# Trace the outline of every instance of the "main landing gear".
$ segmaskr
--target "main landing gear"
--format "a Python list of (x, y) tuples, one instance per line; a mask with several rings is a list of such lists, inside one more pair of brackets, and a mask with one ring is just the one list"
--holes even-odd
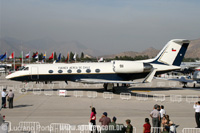
[(112, 83), (104, 83), (103, 88), (104, 86), (105, 91), (112, 90), (113, 94), (115, 91), (114, 84)]
[(195, 82), (193, 85), (193, 88), (197, 87), (196, 86)]

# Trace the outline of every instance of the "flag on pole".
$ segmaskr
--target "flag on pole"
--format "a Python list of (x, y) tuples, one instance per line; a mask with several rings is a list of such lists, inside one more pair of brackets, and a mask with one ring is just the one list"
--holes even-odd
[(10, 59), (14, 59), (14, 52), (7, 58)]
[(43, 54), (43, 58), (41, 59), (46, 59), (46, 54), (47, 53)]
[(3, 61), (7, 56), (7, 55), (6, 51), (5, 54), (1, 55), (0, 54), (0, 59)]
[(21, 52), (20, 57), (20, 61), (22, 61), (23, 56), (23, 52)]
[(54, 57), (54, 51), (49, 58), (49, 60), (52, 60)]
[(70, 56), (68, 51), (67, 57), (65, 61), (66, 63), (68, 61), (69, 63), (69, 56)]
[(30, 51), (29, 53), (25, 55), (25, 57), (27, 60), (30, 56)]
[(98, 61), (99, 62), (103, 62), (104, 60), (102, 56)]
[(34, 55), (32, 56), (34, 59), (38, 59), (38, 52), (34, 53), (36, 54), (32, 54)]
[(76, 58), (77, 54), (75, 53), (73, 57), (73, 58), (76, 62)]
[(61, 53), (60, 53), (57, 60), (55, 61), (58, 62), (61, 60)]

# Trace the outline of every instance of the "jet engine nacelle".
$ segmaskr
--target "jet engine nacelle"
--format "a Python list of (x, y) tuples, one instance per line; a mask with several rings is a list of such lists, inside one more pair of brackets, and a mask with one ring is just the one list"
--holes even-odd
[(114, 72), (119, 73), (137, 73), (146, 72), (150, 72), (153, 67), (151, 67), (153, 66), (147, 63), (140, 62), (126, 61), (113, 61), (113, 68)]

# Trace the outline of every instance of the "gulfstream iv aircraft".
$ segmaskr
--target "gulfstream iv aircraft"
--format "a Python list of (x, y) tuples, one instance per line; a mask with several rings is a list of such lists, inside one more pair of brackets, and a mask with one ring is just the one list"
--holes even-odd
[(96, 84), (103, 83), (105, 89), (113, 88), (113, 84), (116, 83), (130, 84), (134, 84), (133, 80), (138, 79), (144, 78), (144, 81), (140, 83), (146, 83), (151, 82), (154, 76), (160, 74), (165, 73), (171, 71), (180, 69), (180, 65), (185, 54), (188, 46), (190, 42), (189, 40), (179, 39), (170, 40), (166, 45), (154, 59), (143, 60), (139, 61), (126, 61), (114, 60), (110, 62), (80, 63), (68, 63), (40, 64), (29, 64), (21, 68), (22, 69), (11, 74), (6, 77), (7, 79), (26, 82), (33, 81), (66, 81), (70, 81), (86, 83)]

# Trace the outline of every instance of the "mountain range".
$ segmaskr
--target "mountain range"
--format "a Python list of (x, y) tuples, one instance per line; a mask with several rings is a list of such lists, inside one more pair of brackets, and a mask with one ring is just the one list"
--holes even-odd
[(46, 38), (34, 40), (28, 41), (21, 41), (14, 38), (7, 37), (1, 38), (0, 39), (0, 54), (4, 54), (6, 50), (9, 54), (10, 53), (15, 50), (16, 56), (19, 56), (22, 50), (23, 51), (27, 53), (30, 51), (33, 52), (37, 51), (40, 53), (42, 53), (47, 52), (47, 56), (51, 54), (53, 51), (59, 53), (63, 53), (61, 54), (67, 56), (67, 52), (71, 52), (69, 51), (75, 52), (79, 55), (82, 51), (83, 52), (89, 55), (100, 55), (102, 54), (100, 51), (88, 48), (80, 43), (75, 41), (71, 42), (57, 42), (50, 38)]
[[(119, 57), (122, 56), (128, 56), (133, 57), (143, 55), (148, 55), (150, 59), (151, 58), (152, 58), (156, 56), (160, 51), (161, 50), (158, 50), (152, 47), (149, 48), (141, 52), (128, 51), (117, 54), (109, 55), (105, 55), (104, 58), (113, 58), (117, 56)], [(200, 37), (199, 39), (193, 40), (191, 40), (191, 42), (187, 50), (185, 57), (188, 58), (200, 58)]]
[[(26, 41), (16, 40), (18, 39), (7, 37), (3, 37), (5, 38), (0, 38), (0, 54), (6, 53), (4, 52), (7, 51), (10, 53), (15, 50), (16, 56), (19, 56), (22, 50), (23, 51), (28, 53), (28, 51), (32, 51), (32, 52), (40, 50), (39, 52), (42, 53), (40, 52), (44, 53), (46, 51), (48, 54), (54, 51), (58, 53), (61, 53), (66, 56), (68, 51), (74, 51), (78, 53), (79, 55), (82, 51), (83, 52), (88, 55), (95, 56), (97, 56), (107, 58), (113, 58), (116, 56), (120, 57), (121, 56), (129, 56), (133, 57), (141, 55), (147, 55), (151, 58), (156, 56), (160, 50), (154, 49), (156, 48), (151, 47), (141, 52), (129, 51), (124, 52), (117, 54), (108, 55), (100, 56), (98, 55), (103, 55), (103, 51), (102, 51), (91, 49), (78, 42), (75, 41), (71, 42), (57, 42), (50, 38), (45, 38), (36, 40)], [(193, 40), (192, 40), (186, 53), (186, 58), (195, 58), (200, 57), (200, 37), (199, 39)]]

